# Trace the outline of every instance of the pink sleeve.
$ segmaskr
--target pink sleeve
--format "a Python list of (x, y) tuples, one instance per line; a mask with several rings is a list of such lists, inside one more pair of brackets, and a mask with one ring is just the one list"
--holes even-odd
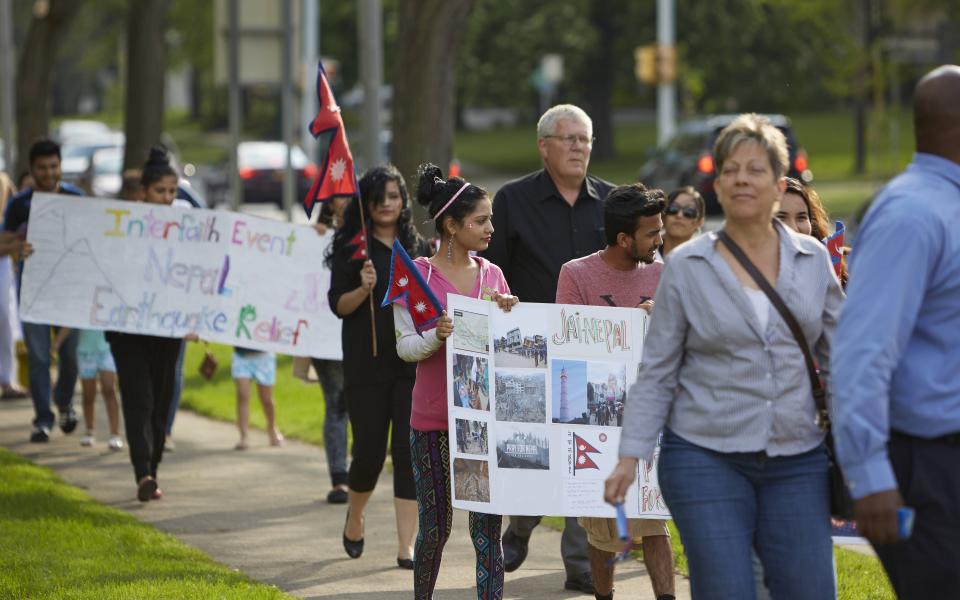
[(576, 285), (575, 279), (571, 274), (569, 266), (565, 264), (561, 268), (558, 283), (555, 301), (558, 304), (586, 304), (581, 297), (579, 290)]
[(501, 269), (492, 263), (488, 263), (490, 269), (494, 275), (493, 280), (493, 288), (502, 294), (510, 294), (510, 288)]

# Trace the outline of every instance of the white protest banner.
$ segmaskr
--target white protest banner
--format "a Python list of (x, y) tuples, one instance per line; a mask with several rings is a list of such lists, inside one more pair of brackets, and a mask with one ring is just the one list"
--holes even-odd
[[(521, 303), (505, 314), (495, 303), (450, 294), (447, 309), (454, 322), (454, 333), (446, 342), (451, 475), (454, 507), (493, 514), (615, 517), (614, 509), (603, 501), (603, 482), (617, 463), (620, 429), (626, 390), (635, 381), (647, 324), (646, 312), (638, 309), (551, 304)], [(655, 462), (639, 464), (637, 481), (626, 496), (625, 508), (628, 517), (670, 518), (659, 491)]]
[(196, 333), (203, 340), (291, 355), (336, 359), (341, 357), (340, 323), (327, 304), (330, 274), (322, 262), (331, 235), (319, 236), (312, 228), (230, 212), (193, 209), (91, 198), (36, 193), (32, 201), (27, 237), (35, 251), (25, 262), (21, 292), (20, 316), (23, 321), (169, 337)]

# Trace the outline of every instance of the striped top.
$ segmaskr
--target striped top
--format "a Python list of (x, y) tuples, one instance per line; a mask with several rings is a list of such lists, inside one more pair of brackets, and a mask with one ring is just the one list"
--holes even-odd
[[(651, 460), (658, 436), (664, 426), (694, 444), (720, 452), (765, 452), (770, 456), (799, 454), (817, 446), (824, 437), (815, 422), (815, 405), (802, 353), (785, 322), (771, 305), (766, 326), (762, 327), (748, 296), (724, 258), (716, 251), (717, 235), (713, 231), (675, 249), (667, 259), (658, 288), (639, 375), (627, 396), (619, 455)], [(801, 326), (826, 380), (831, 340), (844, 297), (825, 246), (812, 237), (796, 233), (775, 221), (780, 243), (780, 262), (776, 289)]]

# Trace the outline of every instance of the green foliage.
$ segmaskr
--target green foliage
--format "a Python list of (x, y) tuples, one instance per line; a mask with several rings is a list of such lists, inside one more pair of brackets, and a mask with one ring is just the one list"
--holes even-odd
[(243, 575), (213, 562), (202, 553), (116, 509), (93, 502), (83, 491), (65, 484), (48, 469), (36, 466), (4, 449), (0, 449), (0, 598), (97, 599), (157, 598), (198, 600), (212, 598), (277, 599), (290, 598), (272, 586), (253, 582)]

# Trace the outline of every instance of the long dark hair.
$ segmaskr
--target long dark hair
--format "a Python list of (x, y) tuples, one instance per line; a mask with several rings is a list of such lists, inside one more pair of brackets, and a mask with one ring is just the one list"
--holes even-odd
[[(396, 226), (396, 237), (411, 257), (419, 256), (423, 240), (413, 225), (408, 193), (403, 177), (397, 168), (390, 163), (368, 169), (359, 179), (359, 189), (361, 196), (359, 201), (350, 201), (344, 209), (343, 223), (336, 231), (325, 256), (325, 263), (328, 268), (332, 268), (333, 256), (348, 244), (361, 229), (360, 201), (364, 202), (367, 229), (368, 235), (372, 235), (371, 208), (384, 203), (387, 183), (392, 181), (397, 184), (402, 200), (402, 207)], [(367, 247), (370, 248), (371, 241), (367, 240)]]

